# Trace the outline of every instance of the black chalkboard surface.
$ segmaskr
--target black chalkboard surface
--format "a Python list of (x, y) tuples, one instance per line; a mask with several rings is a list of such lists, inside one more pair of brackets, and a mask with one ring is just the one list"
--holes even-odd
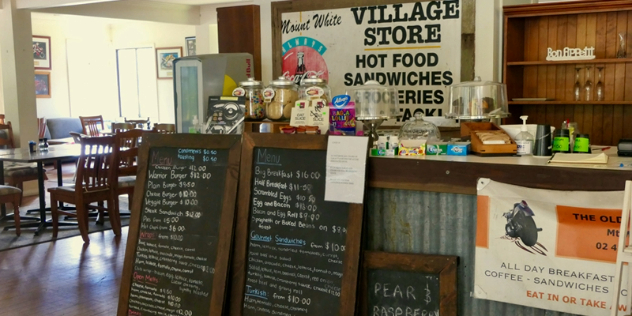
[(444, 256), (372, 252), (365, 252), (363, 264), (363, 284), (364, 290), (362, 315), (416, 315), (423, 316), (456, 315), (456, 270), (457, 258), (453, 256)]
[(231, 300), (231, 315), (262, 316), (267, 315), (354, 315), (362, 219), (362, 205), (324, 201), (326, 166), (326, 137), (309, 135), (280, 135), (246, 134), (243, 147), (237, 229), (235, 239)]
[(135, 190), (142, 194), (135, 194), (133, 207), (119, 307), (119, 315), (216, 315), (222, 311), (234, 210), (240, 149), (239, 137), (198, 135), (150, 135), (143, 143), (139, 160), (141, 162)]

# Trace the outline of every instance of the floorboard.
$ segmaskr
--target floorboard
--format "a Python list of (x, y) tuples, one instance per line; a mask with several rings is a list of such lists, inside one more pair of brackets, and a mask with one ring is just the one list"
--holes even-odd
[(0, 278), (2, 286), (0, 290), (0, 315), (67, 315), (115, 315), (118, 301), (118, 295), (128, 230), (126, 226), (121, 237), (117, 237), (110, 231), (104, 232), (100, 238), (91, 236), (91, 243), (85, 248), (80, 236), (69, 238), (47, 243), (0, 252)]
[[(61, 316), (89, 315), (96, 316), (116, 315), (120, 282), (123, 267), (128, 228), (123, 226), (122, 236), (117, 237), (109, 230), (90, 234), (90, 244), (86, 246), (79, 236), (0, 252), (0, 316), (34, 315)], [(22, 209), (36, 208), (38, 204), (37, 197), (24, 197)], [(64, 176), (75, 171), (64, 166)], [(22, 234), (32, 234), (32, 230), (23, 230)]]

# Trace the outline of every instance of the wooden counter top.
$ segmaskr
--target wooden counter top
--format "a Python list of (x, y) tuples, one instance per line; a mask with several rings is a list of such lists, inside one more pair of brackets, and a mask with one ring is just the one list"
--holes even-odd
[[(547, 158), (517, 157), (487, 157), (469, 156), (465, 157), (449, 156), (402, 157), (370, 157), (368, 161), (368, 186), (375, 188), (384, 188), (465, 194), (476, 195), (476, 182), (478, 178), (489, 178), (500, 182), (528, 187), (544, 189), (565, 190), (602, 191), (623, 190), (626, 180), (632, 180), (632, 158), (618, 158), (615, 154), (609, 153), (610, 161), (608, 165), (596, 166), (557, 165), (547, 164)], [(625, 163), (627, 167), (619, 168), (619, 163)]]

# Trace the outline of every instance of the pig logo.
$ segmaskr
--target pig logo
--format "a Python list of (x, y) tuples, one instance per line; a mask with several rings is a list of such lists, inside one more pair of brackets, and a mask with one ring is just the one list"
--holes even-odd
[(533, 218), (535, 215), (532, 209), (528, 205), (526, 201), (522, 200), (521, 202), (514, 204), (513, 209), (503, 215), (507, 220), (505, 227), (506, 234), (504, 237), (513, 241), (520, 248), (530, 253), (534, 253), (535, 252), (546, 256), (547, 249), (537, 241), (539, 232), (543, 230), (537, 227)]

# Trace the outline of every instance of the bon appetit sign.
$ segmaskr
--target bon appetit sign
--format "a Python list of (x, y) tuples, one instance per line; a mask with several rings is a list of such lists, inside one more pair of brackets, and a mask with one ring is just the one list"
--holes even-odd
[(403, 122), (419, 111), (429, 116), (443, 116), (448, 109), (448, 86), (459, 81), (461, 54), (461, 0), (445, 0), (368, 6), (316, 11), (283, 13), (281, 26), (282, 38), (282, 69), (285, 77), (298, 83), (304, 77), (315, 75), (327, 79), (334, 95), (343, 94), (348, 87), (360, 85), (373, 79), (383, 85), (397, 87)]

